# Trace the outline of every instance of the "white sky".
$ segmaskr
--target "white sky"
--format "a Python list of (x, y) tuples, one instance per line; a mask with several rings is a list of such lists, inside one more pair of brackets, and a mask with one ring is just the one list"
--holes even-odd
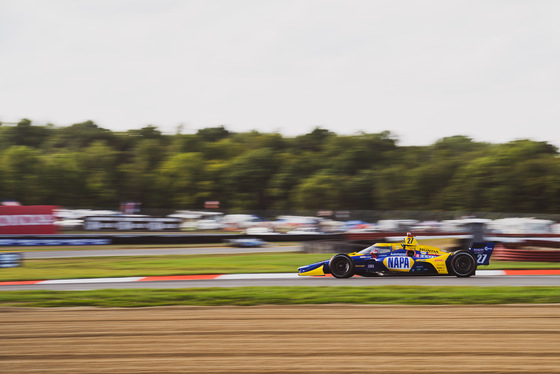
[(521, 138), (547, 141), (560, 147), (560, 1), (554, 0), (413, 0), (35, 0), (0, 0), (0, 121), (10, 122), (28, 118), (37, 124), (52, 123), (60, 127), (87, 120), (114, 131), (136, 129), (153, 124), (166, 133), (174, 133), (181, 123), (185, 133), (222, 125), (232, 131), (280, 132), (286, 136), (301, 135), (319, 126), (341, 134), (389, 130), (399, 137), (401, 145), (428, 145), (445, 136), (466, 135), (478, 140), (499, 143)]

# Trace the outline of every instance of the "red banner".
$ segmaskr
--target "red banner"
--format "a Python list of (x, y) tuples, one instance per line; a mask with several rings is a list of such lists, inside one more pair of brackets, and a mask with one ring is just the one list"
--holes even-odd
[(55, 234), (58, 228), (54, 224), (55, 219), (53, 213), (56, 206), (0, 206), (0, 234)]

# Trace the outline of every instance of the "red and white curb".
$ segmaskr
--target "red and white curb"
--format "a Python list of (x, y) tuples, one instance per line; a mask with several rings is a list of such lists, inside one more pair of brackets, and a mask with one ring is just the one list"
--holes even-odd
[(42, 285), (65, 284), (107, 283), (111, 283), (115, 282), (122, 283), (145, 281), (153, 282), (156, 281), (181, 281), (204, 280), (223, 280), (260, 279), (281, 279), (298, 278), (298, 273), (265, 273), (261, 274), (219, 274), (197, 275), (171, 276), (158, 276), (136, 277), (93, 278), (71, 279), (40, 280), (32, 281), (8, 281), (0, 282), (0, 286), (19, 285)]
[[(153, 282), (158, 281), (181, 281), (204, 280), (263, 280), (286, 279), (305, 279), (309, 277), (299, 277), (297, 273), (255, 273), (253, 274), (219, 274), (197, 275), (167, 276), (128, 277), (100, 278), (64, 279), (26, 281), (6, 281), (0, 282), (0, 286), (19, 285), (34, 285), (73, 284), (100, 283), (111, 283), (115, 282), (122, 283), (145, 281)], [(523, 276), (530, 275), (560, 275), (560, 269), (555, 270), (477, 270), (476, 274), (480, 276), (490, 276), (519, 275)]]

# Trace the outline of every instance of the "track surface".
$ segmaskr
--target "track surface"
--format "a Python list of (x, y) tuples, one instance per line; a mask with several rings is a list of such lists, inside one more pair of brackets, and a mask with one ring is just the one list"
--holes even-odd
[(137, 281), (133, 282), (125, 281), (119, 282), (118, 278), (106, 279), (66, 280), (56, 283), (31, 284), (13, 285), (0, 285), (0, 291), (31, 290), (52, 290), (63, 291), (134, 288), (184, 288), (207, 287), (297, 286), (353, 286), (357, 287), (370, 286), (402, 285), (431, 286), (477, 286), (481, 287), (494, 286), (560, 286), (560, 275), (514, 275), (500, 276), (478, 275), (468, 278), (459, 278), (451, 276), (401, 276), (374, 278), (355, 277), (348, 279), (338, 279), (330, 277), (299, 277), (295, 274), (285, 274), (290, 277), (275, 277), (271, 274), (262, 274), (255, 279), (254, 275), (234, 274), (222, 279), (202, 280)]
[(272, 373), (489, 373), (558, 373), (560, 369), (560, 306), (553, 305), (493, 306), (353, 306), (329, 305), (322, 306), (196, 307), (180, 307), (124, 309), (66, 308), (40, 309), (0, 308), (1, 340), (0, 367), (3, 374), (30, 373)]

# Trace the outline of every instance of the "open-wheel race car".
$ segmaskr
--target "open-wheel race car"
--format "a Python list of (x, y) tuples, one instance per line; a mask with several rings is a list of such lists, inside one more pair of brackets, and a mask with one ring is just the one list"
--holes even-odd
[(378, 243), (366, 248), (361, 251), (348, 254), (336, 254), (331, 259), (304, 266), (297, 268), (300, 276), (319, 276), (329, 274), (337, 278), (348, 278), (354, 275), (367, 276), (380, 276), (393, 274), (428, 275), (453, 275), (459, 277), (469, 277), (475, 274), (478, 265), (487, 265), (494, 248), (494, 243), (488, 242), (473, 242), (468, 249), (449, 251), (426, 245), (420, 245), (412, 234), (408, 233), (404, 241), (399, 243)]

